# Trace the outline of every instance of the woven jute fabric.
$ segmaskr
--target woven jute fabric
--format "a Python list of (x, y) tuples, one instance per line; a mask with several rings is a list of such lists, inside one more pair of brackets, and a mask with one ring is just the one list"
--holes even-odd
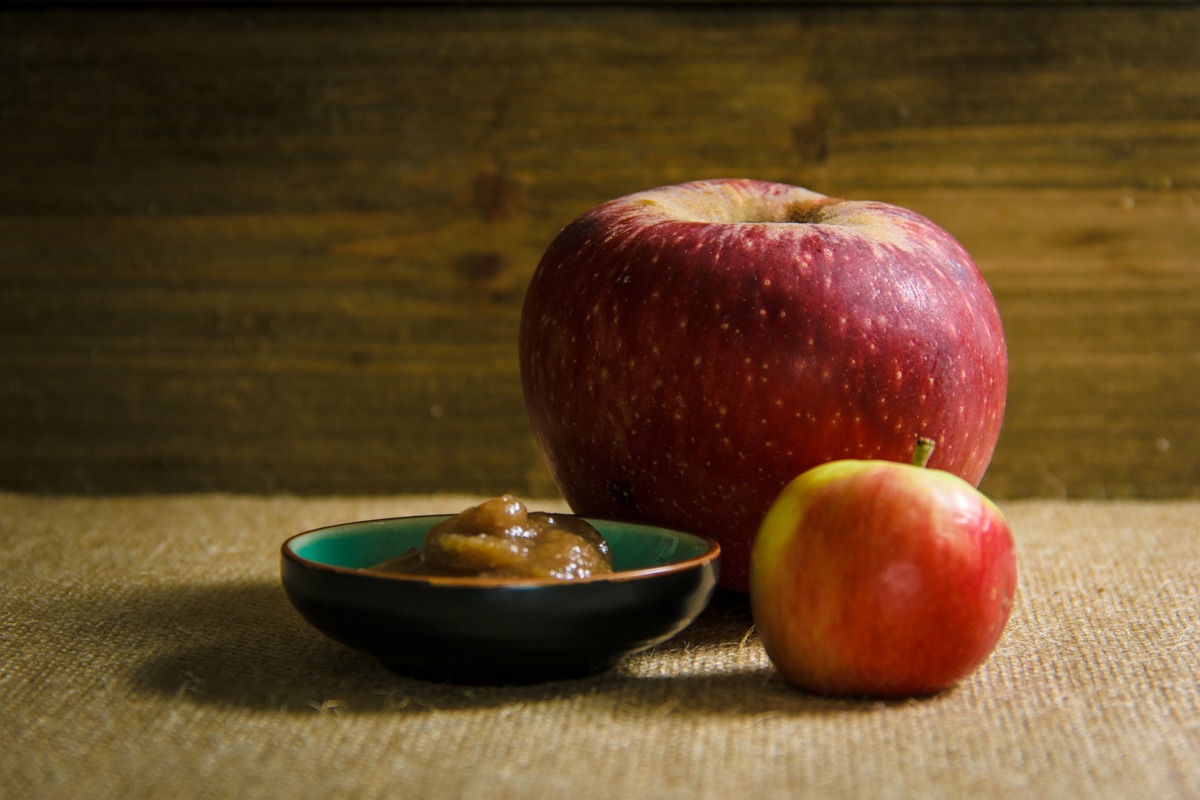
[(16, 798), (245, 797), (333, 798), (783, 798), (1200, 797), (1200, 502), (1012, 502), (1003, 505), (1018, 540), (1020, 579), (1015, 611), (996, 653), (974, 677), (943, 695), (896, 702), (828, 700), (794, 690), (778, 677), (755, 636), (745, 598), (721, 592), (698, 622), (671, 641), (595, 678), (507, 688), (454, 687), (405, 679), (312, 630), (291, 608), (279, 583), (279, 545), (291, 533), (336, 522), (461, 509), (475, 497), (326, 498), (195, 496), (153, 498), (46, 498), (0, 494), (0, 795)]

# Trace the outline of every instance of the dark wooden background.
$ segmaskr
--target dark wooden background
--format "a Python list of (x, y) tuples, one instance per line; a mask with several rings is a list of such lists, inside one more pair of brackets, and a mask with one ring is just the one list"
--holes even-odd
[(515, 350), (521, 295), (541, 252), (562, 225), (593, 204), (630, 191), (701, 177), (740, 176), (795, 182), (830, 194), (900, 203), (928, 215), (960, 237), (993, 285), (1008, 331), (1012, 376), (1006, 428), (983, 488), (995, 496), (1164, 497), (1200, 495), (1200, 11), (1193, 4), (907, 4), (360, 5), (260, 4), (9, 6), (0, 11), (0, 490), (66, 493), (201, 491), (344, 493), (456, 491), (553, 493), (525, 422)]

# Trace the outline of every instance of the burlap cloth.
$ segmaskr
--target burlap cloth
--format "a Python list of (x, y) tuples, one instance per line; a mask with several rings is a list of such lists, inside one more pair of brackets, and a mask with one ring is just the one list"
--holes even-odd
[(937, 697), (893, 703), (825, 700), (792, 690), (775, 675), (750, 627), (749, 611), (740, 597), (721, 595), (697, 623), (674, 640), (599, 677), (523, 688), (454, 688), (404, 679), (313, 631), (290, 608), (278, 581), (278, 546), (291, 533), (332, 522), (459, 509), (468, 498), (420, 497), (311, 499), (208, 496), (128, 499), (36, 498), (0, 494), (0, 794), (14, 798), (257, 797), (551, 798), (1014, 797), (1200, 797), (1200, 528), (1200, 501), (1160, 503), (1026, 501), (1004, 505), (1018, 537), (1021, 577), (1014, 617), (995, 655), (970, 682)]

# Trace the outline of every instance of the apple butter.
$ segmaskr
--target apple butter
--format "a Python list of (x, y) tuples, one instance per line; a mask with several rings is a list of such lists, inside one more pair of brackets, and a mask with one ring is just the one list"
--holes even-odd
[(507, 494), (468, 509), (435, 525), (427, 532), (422, 547), (372, 566), (372, 570), (415, 575), (504, 577), (509, 578), (544, 578), (574, 580), (612, 572), (612, 562), (608, 544), (595, 528), (580, 518), (571, 515), (529, 511), (523, 502), (512, 495)]

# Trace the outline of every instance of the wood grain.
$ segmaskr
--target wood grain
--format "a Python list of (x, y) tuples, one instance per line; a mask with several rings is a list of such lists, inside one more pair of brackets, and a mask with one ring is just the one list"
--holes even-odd
[(895, 201), (931, 216), (962, 239), (993, 285), (1009, 335), (1012, 381), (1006, 426), (984, 489), (1001, 498), (1037, 495), (1166, 497), (1200, 495), (1200, 50), (1200, 12), (1193, 6), (897, 4), (849, 6), (444, 7), (279, 5), (45, 9), (25, 6), (0, 12), (0, 488), (52, 492), (266, 491), (279, 492), (553, 492), (525, 422), (514, 349), (522, 295), (540, 253), (561, 226), (594, 203), (630, 191), (693, 178), (736, 175), (785, 180), (837, 195)]

